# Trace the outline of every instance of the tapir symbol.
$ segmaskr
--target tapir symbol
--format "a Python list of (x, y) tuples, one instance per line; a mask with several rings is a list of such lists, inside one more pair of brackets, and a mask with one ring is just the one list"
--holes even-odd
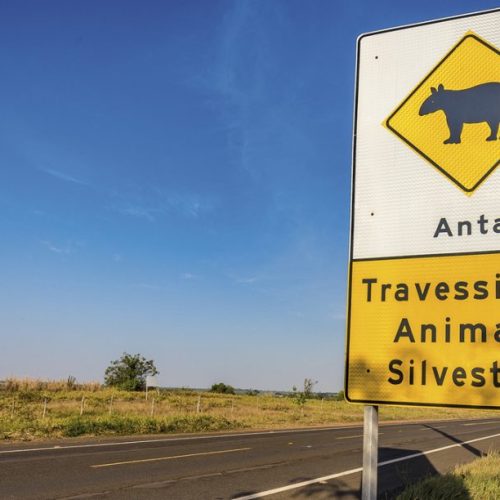
[(486, 141), (497, 141), (500, 118), (500, 82), (490, 82), (461, 90), (446, 90), (441, 83), (437, 88), (431, 87), (431, 94), (422, 104), (419, 112), (421, 116), (441, 110), (445, 113), (450, 136), (443, 144), (461, 144), (461, 135), (464, 124), (487, 123), (491, 132)]

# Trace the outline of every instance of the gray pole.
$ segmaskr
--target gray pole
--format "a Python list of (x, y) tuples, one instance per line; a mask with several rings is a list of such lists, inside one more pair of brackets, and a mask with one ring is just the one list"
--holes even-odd
[(364, 426), (363, 449), (363, 463), (362, 486), (362, 500), (376, 500), (377, 496), (378, 448), (378, 406), (364, 406)]

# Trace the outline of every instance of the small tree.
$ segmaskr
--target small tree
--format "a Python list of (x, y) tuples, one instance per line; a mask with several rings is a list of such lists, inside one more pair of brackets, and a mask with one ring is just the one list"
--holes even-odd
[(144, 390), (146, 386), (146, 375), (156, 375), (159, 373), (154, 364), (154, 360), (147, 360), (139, 354), (132, 355), (124, 352), (119, 360), (112, 361), (105, 372), (105, 385), (117, 387), (125, 390), (134, 391)]
[(306, 378), (305, 380), (304, 378), (304, 386), (303, 393), (306, 399), (312, 398), (313, 396), (313, 390), (314, 386), (318, 383), (318, 381), (314, 381), (310, 378)]
[(298, 391), (296, 386), (293, 386), (292, 391), (292, 396), (295, 403), (301, 408), (301, 413), (303, 417), (304, 414), (304, 409), (307, 399), (314, 397), (313, 392), (314, 385), (316, 385), (319, 381), (314, 381), (309, 378), (304, 379), (303, 391)]
[(220, 393), (225, 394), (235, 394), (235, 391), (233, 387), (224, 383), (220, 382), (222, 383), (216, 383), (211, 386), (210, 392)]
[(295, 386), (294, 385), (292, 389), (293, 393), (293, 398), (294, 402), (301, 408), (302, 415), (304, 412), (304, 407), (307, 400), (307, 398), (304, 391), (297, 391), (297, 387)]

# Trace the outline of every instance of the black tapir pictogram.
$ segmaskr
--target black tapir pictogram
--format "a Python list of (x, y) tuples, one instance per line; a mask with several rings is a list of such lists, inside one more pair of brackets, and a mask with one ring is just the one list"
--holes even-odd
[(491, 133), (486, 140), (491, 141), (497, 140), (500, 117), (500, 82), (491, 82), (460, 90), (446, 90), (441, 83), (437, 88), (431, 88), (431, 95), (422, 103), (419, 113), (420, 117), (439, 110), (444, 111), (449, 129), (450, 137), (444, 141), (444, 144), (456, 144), (461, 143), (461, 135), (464, 124), (481, 123), (485, 122), (489, 125)]

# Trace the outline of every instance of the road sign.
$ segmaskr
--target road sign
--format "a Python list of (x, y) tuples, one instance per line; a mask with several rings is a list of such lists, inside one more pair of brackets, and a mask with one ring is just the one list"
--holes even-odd
[(159, 387), (158, 380), (156, 375), (147, 375), (146, 378), (146, 386), (147, 388), (152, 387), (157, 388), (155, 387)]
[(352, 207), (346, 376), (346, 395), (349, 401), (372, 404), (400, 404), (500, 408), (500, 168), (500, 140), (498, 127), (500, 118), (500, 9), (363, 35), (358, 42), (358, 49)]

